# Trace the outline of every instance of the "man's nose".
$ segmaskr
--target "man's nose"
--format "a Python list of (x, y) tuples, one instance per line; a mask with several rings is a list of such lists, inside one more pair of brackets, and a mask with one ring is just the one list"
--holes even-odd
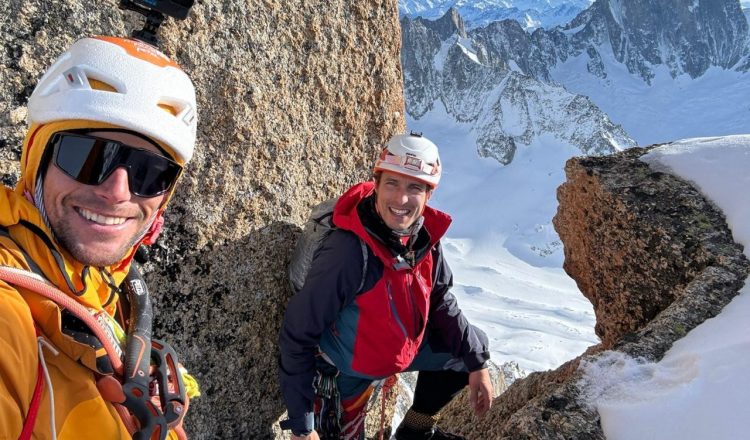
[(396, 193), (396, 200), (402, 205), (404, 205), (408, 203), (409, 199), (409, 195), (407, 189), (403, 188), (399, 188)]
[(113, 171), (111, 175), (101, 184), (95, 187), (95, 193), (100, 197), (112, 203), (115, 203), (129, 200), (131, 197), (128, 180), (128, 173), (125, 167), (120, 167)]

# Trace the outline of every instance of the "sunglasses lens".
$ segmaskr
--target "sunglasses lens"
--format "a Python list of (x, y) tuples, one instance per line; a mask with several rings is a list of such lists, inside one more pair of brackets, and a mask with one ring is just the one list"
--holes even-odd
[(99, 185), (105, 178), (106, 167), (104, 166), (104, 159), (106, 156), (102, 143), (96, 139), (79, 136), (57, 134), (57, 150), (55, 156), (55, 162), (58, 167), (72, 178), (81, 183), (89, 185)]
[(89, 136), (69, 133), (58, 133), (51, 140), (54, 145), (54, 161), (58, 168), (80, 183), (88, 185), (101, 185), (116, 168), (123, 167), (127, 169), (130, 190), (134, 195), (142, 197), (151, 197), (159, 195), (169, 190), (179, 175), (181, 167), (169, 159), (148, 151), (127, 146), (118, 142)]
[(127, 161), (129, 165), (129, 182), (131, 191), (136, 195), (144, 197), (159, 195), (169, 190), (176, 180), (181, 169), (177, 164), (162, 157), (142, 150), (138, 150), (130, 149), (127, 153)]

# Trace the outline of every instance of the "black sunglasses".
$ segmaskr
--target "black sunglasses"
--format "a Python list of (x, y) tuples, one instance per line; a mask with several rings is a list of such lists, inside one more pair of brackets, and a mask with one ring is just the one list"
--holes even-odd
[(79, 133), (57, 132), (50, 138), (47, 148), (52, 147), (54, 164), (67, 175), (80, 183), (88, 185), (101, 185), (117, 168), (124, 167), (127, 171), (130, 192), (139, 197), (154, 197), (169, 191), (179, 177), (182, 167), (172, 160), (149, 151), (126, 145), (120, 142)]

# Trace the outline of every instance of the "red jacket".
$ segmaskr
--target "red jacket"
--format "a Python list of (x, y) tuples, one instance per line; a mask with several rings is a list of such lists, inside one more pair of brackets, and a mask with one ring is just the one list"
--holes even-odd
[[(427, 206), (423, 212), (424, 222), (414, 246), (416, 261), (414, 267), (399, 263), (391, 250), (367, 229), (361, 218), (362, 212), (374, 190), (374, 183), (368, 182), (356, 185), (341, 196), (334, 210), (333, 221), (338, 228), (329, 235), (315, 254), (303, 287), (289, 302), (279, 338), (281, 354), (280, 369), (280, 383), (293, 431), (303, 432), (312, 424), (313, 379), (315, 372), (315, 357), (319, 350), (326, 354), (342, 374), (366, 378), (383, 378), (406, 369), (417, 354), (427, 330), (431, 343), (437, 342), (454, 356), (463, 360), (470, 372), (480, 368), (489, 356), (486, 338), (479, 336), (460, 311), (454, 296), (450, 293), (452, 274), (443, 257), (439, 241), (452, 221), (448, 215)], [(365, 265), (360, 242), (366, 243), (368, 257)]]
[[(383, 265), (382, 273), (374, 285), (359, 293), (351, 304), (340, 313), (331, 331), (325, 333), (321, 342), (321, 350), (329, 355), (340, 370), (353, 374), (381, 378), (401, 371), (409, 366), (416, 355), (423, 337), (429, 313), (430, 295), (433, 285), (433, 261), (432, 252), (425, 252), (413, 268), (405, 264), (398, 270), (398, 261), (384, 244), (366, 231), (357, 212), (357, 205), (373, 192), (374, 185), (370, 182), (353, 187), (340, 198), (334, 211), (333, 222), (341, 229), (350, 231), (366, 243), (368, 247)], [(429, 235), (429, 249), (433, 248), (444, 234), (451, 221), (450, 216), (426, 206), (424, 212), (424, 227)]]

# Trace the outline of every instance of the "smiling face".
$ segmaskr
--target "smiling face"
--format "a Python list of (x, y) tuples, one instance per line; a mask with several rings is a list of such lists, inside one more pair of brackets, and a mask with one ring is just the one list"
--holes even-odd
[(376, 182), (376, 208), (378, 213), (388, 227), (393, 230), (400, 231), (408, 229), (421, 215), (432, 193), (432, 189), (426, 184), (416, 179), (383, 170)]
[[(65, 174), (51, 162), (48, 167), (43, 183), (44, 205), (50, 225), (57, 239), (72, 256), (83, 264), (98, 266), (106, 266), (120, 262), (149, 227), (153, 216), (162, 204), (167, 194), (149, 198), (137, 197), (130, 192), (126, 168), (118, 168), (100, 185), (89, 185), (81, 184)], [(90, 133), (91, 135), (121, 142), (131, 146), (162, 154), (154, 145), (139, 137), (125, 133), (103, 131)]]

